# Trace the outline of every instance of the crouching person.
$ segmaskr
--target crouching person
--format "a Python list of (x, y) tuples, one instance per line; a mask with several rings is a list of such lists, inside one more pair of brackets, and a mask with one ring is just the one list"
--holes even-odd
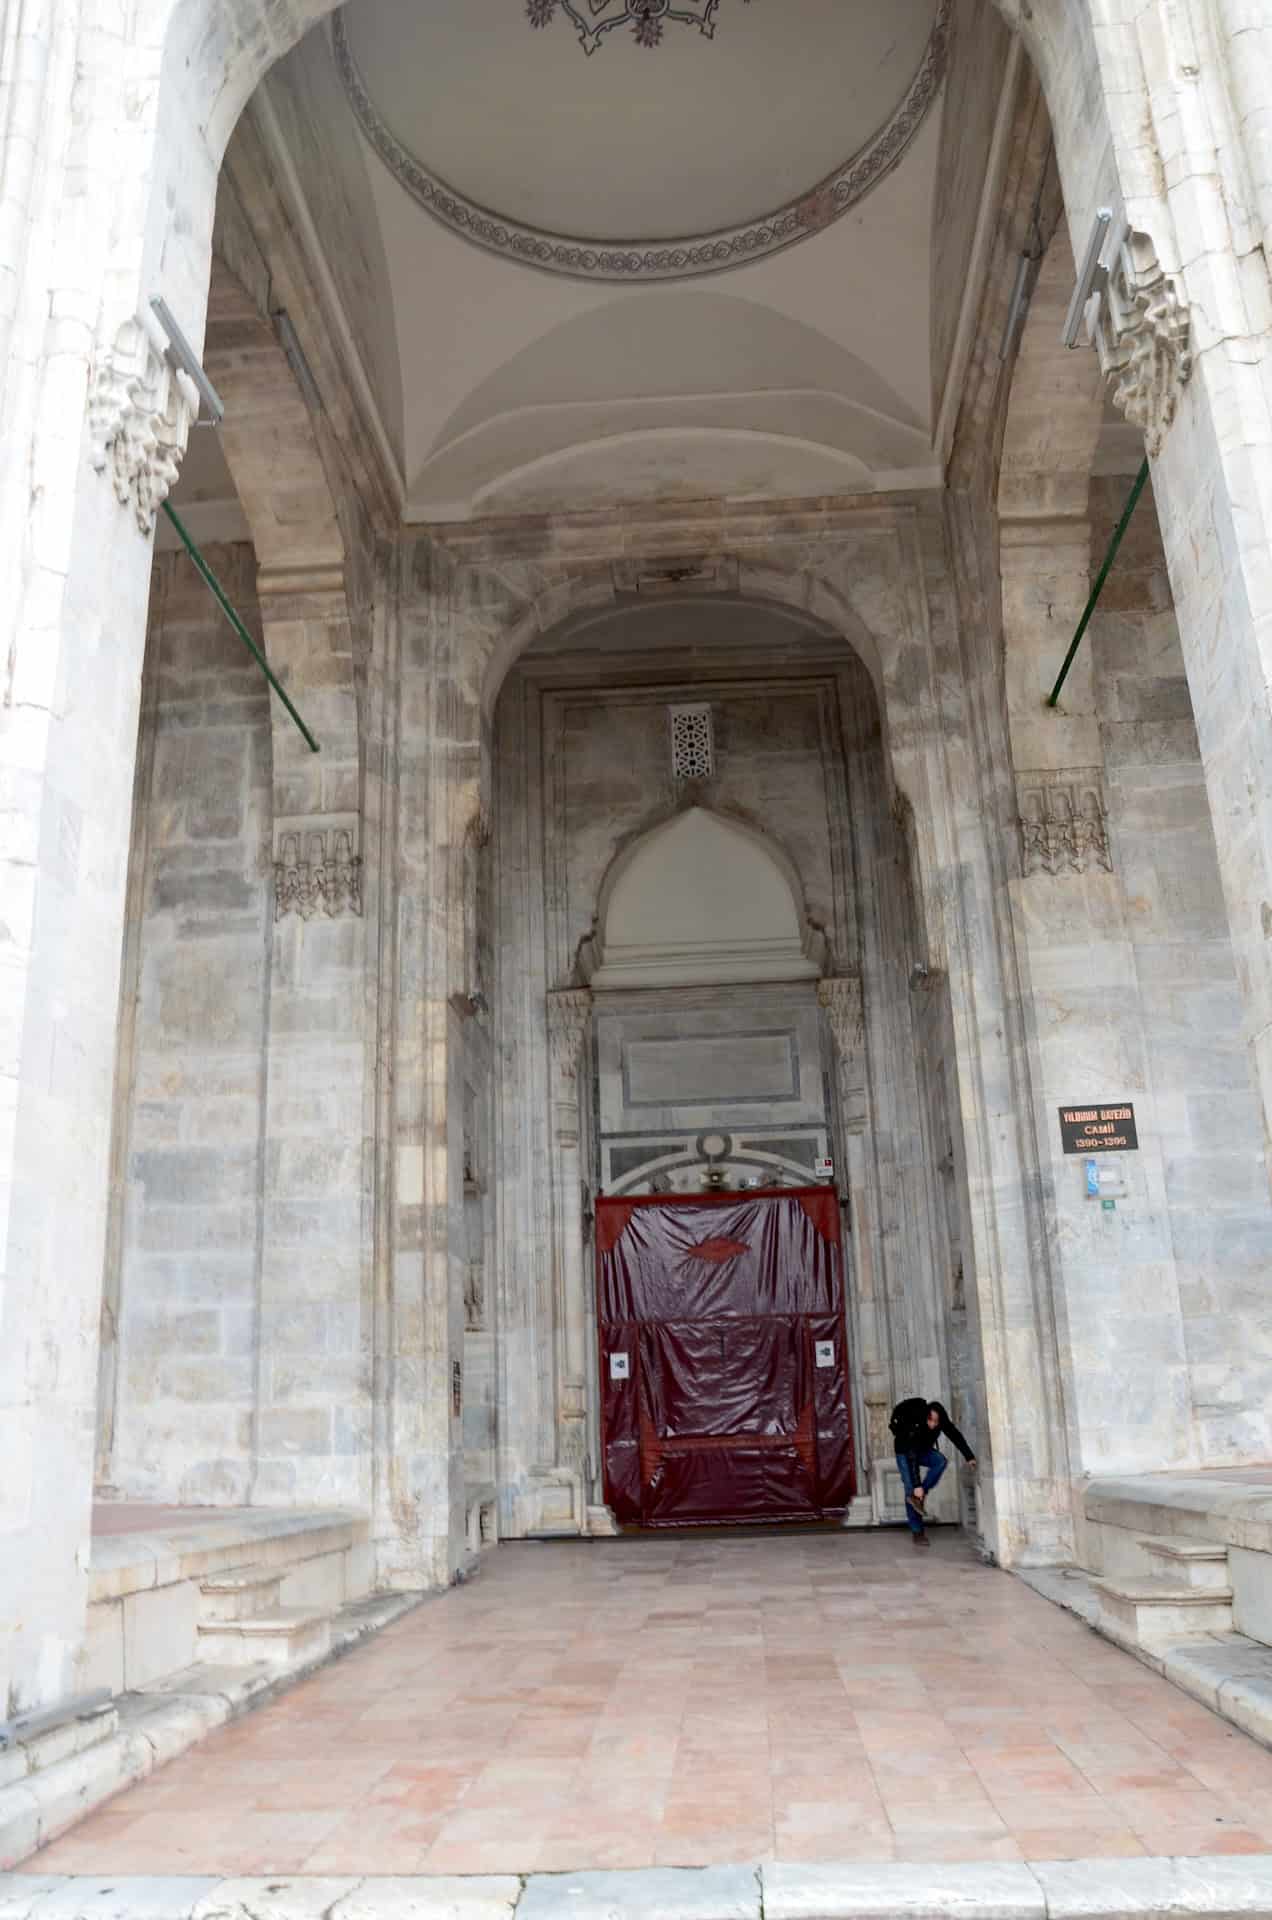
[(929, 1545), (924, 1519), (927, 1498), (942, 1476), (948, 1463), (938, 1444), (942, 1437), (948, 1438), (972, 1468), (976, 1467), (976, 1460), (961, 1431), (955, 1426), (941, 1403), (913, 1397), (902, 1401), (894, 1408), (890, 1420), (898, 1467), (906, 1495), (906, 1519), (916, 1548)]

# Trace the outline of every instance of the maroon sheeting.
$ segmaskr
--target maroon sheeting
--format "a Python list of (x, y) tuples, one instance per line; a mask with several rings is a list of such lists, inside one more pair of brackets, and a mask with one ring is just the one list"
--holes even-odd
[[(843, 1510), (856, 1490), (847, 1384), (843, 1275), (837, 1199), (832, 1191), (821, 1188), (780, 1193), (597, 1201), (597, 1232), (603, 1440), (607, 1499), (622, 1523), (668, 1526), (762, 1519), (806, 1519)], [(834, 1366), (815, 1366), (815, 1342), (833, 1342)], [(626, 1355), (629, 1377), (614, 1379), (610, 1356)]]

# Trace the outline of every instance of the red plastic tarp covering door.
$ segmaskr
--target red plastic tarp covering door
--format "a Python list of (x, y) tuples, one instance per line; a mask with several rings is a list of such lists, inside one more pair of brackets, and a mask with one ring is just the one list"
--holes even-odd
[(598, 1299), (606, 1498), (620, 1523), (660, 1527), (817, 1518), (842, 1512), (856, 1491), (847, 1382), (843, 1264), (837, 1197), (827, 1188), (777, 1193), (597, 1201)]

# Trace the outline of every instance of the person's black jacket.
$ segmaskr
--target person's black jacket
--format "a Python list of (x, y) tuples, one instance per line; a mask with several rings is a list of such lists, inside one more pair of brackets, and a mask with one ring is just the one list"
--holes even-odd
[[(947, 1437), (967, 1461), (973, 1460), (974, 1455), (962, 1433), (953, 1423), (941, 1403), (913, 1397), (902, 1401), (894, 1409), (889, 1422), (896, 1453), (906, 1455), (924, 1455), (933, 1448), (942, 1437)], [(927, 1418), (929, 1410), (935, 1410), (940, 1416), (940, 1424), (935, 1430), (928, 1427)]]

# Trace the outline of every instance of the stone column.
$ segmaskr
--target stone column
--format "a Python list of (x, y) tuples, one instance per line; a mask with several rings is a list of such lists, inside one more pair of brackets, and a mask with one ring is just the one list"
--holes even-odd
[(466, 1238), (464, 1215), (464, 1044), (470, 1013), (466, 1000), (464, 879), (473, 824), (481, 810), (480, 636), (454, 611), (455, 587), (449, 558), (426, 536), (402, 545), (399, 606), (400, 688), (385, 805), (396, 802), (396, 855), (384, 921), (393, 925), (392, 1034), (392, 1192), (385, 1235), (390, 1269), (382, 1348), (384, 1445), (377, 1466), (377, 1527), (381, 1578), (396, 1587), (444, 1584), (462, 1568), (467, 1553), (463, 1431)]
[(164, 364), (135, 318), (143, 295), (140, 257), (146, 230), (154, 235), (147, 291), (165, 291), (188, 319), (187, 290), (205, 264), (216, 170), (201, 157), (200, 112), (175, 108), (162, 165), (156, 159), (152, 84), (127, 75), (128, 38), (105, 32), (78, 0), (7, 9), (0, 59), (0, 436), (0, 571), (6, 586), (0, 613), (0, 952), (0, 1682), (0, 1701), (9, 1712), (48, 1707), (75, 1692), (86, 1605), (99, 1314), (107, 1212), (108, 1160), (124, 904), (153, 511), (175, 476), (191, 414), (191, 389)]
[(836, 1061), (837, 1131), (846, 1163), (841, 1172), (841, 1189), (848, 1198), (850, 1227), (853, 1370), (860, 1379), (860, 1408), (865, 1417), (865, 1431), (858, 1434), (859, 1492), (868, 1489), (867, 1475), (874, 1461), (891, 1457), (886, 1420), (895, 1395), (886, 1299), (881, 1293), (882, 1262), (879, 1235), (877, 1182), (868, 1143), (869, 1116), (865, 1020), (861, 978), (850, 976), (824, 979), (818, 983), (818, 997), (833, 1039)]
[[(550, 1144), (552, 1203), (552, 1253), (555, 1373), (551, 1429), (556, 1435), (556, 1460), (548, 1478), (554, 1493), (544, 1491), (545, 1522), (573, 1531), (583, 1529), (587, 1476), (595, 1470), (595, 1436), (589, 1431), (588, 1356), (590, 1346), (588, 1317), (593, 1288), (587, 1282), (582, 1228), (584, 1193), (581, 1131), (586, 1122), (586, 1086), (584, 1073), (591, 1024), (592, 996), (588, 989), (565, 989), (546, 995), (550, 1062)], [(573, 1509), (567, 1516), (560, 1495), (568, 1487)]]

